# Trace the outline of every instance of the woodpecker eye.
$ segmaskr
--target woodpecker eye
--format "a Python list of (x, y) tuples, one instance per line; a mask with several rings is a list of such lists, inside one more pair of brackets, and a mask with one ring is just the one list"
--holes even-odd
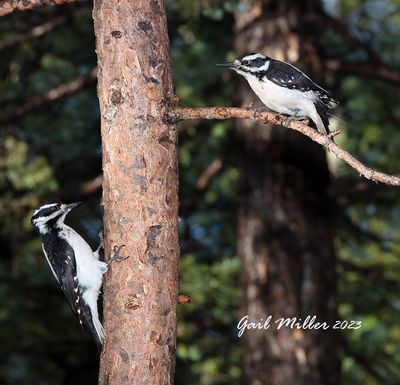
[(250, 61), (248, 60), (243, 60), (242, 63), (242, 65), (247, 66), (251, 65), (250, 64)]

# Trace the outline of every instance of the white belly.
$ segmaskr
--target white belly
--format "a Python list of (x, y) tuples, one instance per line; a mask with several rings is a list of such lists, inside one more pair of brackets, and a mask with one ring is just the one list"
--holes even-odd
[(314, 105), (315, 95), (311, 92), (303, 92), (296, 90), (291, 90), (285, 87), (281, 87), (266, 79), (262, 81), (260, 81), (252, 76), (245, 76), (250, 86), (266, 107), (276, 112), (289, 115), (296, 115), (299, 117), (310, 117), (315, 108)]
[(96, 258), (91, 248), (82, 237), (71, 228), (66, 226), (60, 234), (65, 238), (67, 234), (75, 252), (75, 258), (76, 262), (78, 279), (81, 289), (89, 288), (96, 291), (100, 290), (102, 283), (102, 276), (107, 270), (107, 265)]

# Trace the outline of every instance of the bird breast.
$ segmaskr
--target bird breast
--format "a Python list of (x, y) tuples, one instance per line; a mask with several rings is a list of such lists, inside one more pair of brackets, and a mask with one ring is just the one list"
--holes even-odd
[(246, 79), (253, 90), (263, 103), (270, 109), (276, 112), (290, 115), (305, 116), (309, 116), (309, 112), (313, 109), (313, 104), (316, 97), (314, 93), (310, 91), (306, 92), (279, 86), (264, 77), (261, 81), (253, 76), (246, 76)]
[(67, 240), (71, 245), (75, 253), (75, 256), (79, 286), (83, 289), (89, 289), (100, 290), (102, 283), (102, 277), (104, 273), (103, 262), (97, 260), (92, 250), (86, 241), (77, 233), (72, 228), (66, 227), (60, 232), (60, 236)]

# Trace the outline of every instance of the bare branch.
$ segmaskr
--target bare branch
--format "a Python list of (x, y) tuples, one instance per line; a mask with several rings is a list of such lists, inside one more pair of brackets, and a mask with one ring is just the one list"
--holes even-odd
[(204, 192), (208, 187), (211, 182), (222, 170), (225, 156), (225, 154), (220, 154), (212, 160), (202, 172), (198, 178), (195, 184), (195, 188), (180, 204), (180, 211), (190, 211), (191, 207), (199, 200)]
[(27, 40), (31, 40), (42, 36), (56, 28), (58, 26), (62, 24), (67, 20), (66, 16), (62, 16), (54, 18), (40, 25), (34, 27), (29, 31), (2, 41), (0, 41), (0, 52), (27, 41)]
[(101, 189), (103, 180), (103, 175), (101, 174), (96, 177), (95, 178), (84, 183), (80, 186), (80, 192), (85, 196), (90, 195)]
[(390, 68), (383, 63), (373, 64), (363, 62), (332, 60), (328, 60), (326, 63), (326, 67), (330, 70), (337, 72), (350, 73), (359, 76), (363, 77), (380, 79), (389, 82), (393, 85), (400, 86), (400, 72), (394, 69)]
[(39, 38), (43, 36), (69, 21), (71, 21), (71, 18), (75, 18), (90, 12), (89, 8), (84, 7), (82, 8), (75, 9), (69, 14), (65, 14), (61, 16), (53, 17), (52, 19), (34, 27), (27, 31), (10, 37), (0, 41), (0, 52), (1, 52), (14, 47), (27, 41)]
[(379, 383), (384, 383), (387, 381), (374, 366), (370, 359), (365, 355), (360, 353), (349, 344), (346, 339), (342, 335), (342, 345), (344, 349), (345, 354), (353, 358), (357, 365), (364, 369), (368, 373)]
[(382, 267), (378, 266), (372, 266), (368, 267), (360, 265), (354, 263), (349, 261), (339, 260), (337, 265), (346, 272), (351, 272), (359, 274), (364, 282), (367, 279), (379, 288), (390, 290), (397, 292), (400, 290), (400, 282), (385, 277)]
[(15, 11), (22, 11), (29, 10), (45, 5), (57, 5), (72, 2), (76, 0), (16, 0), (0, 0), (0, 16), (4, 16), (9, 14)]
[(358, 48), (366, 52), (370, 60), (376, 63), (381, 62), (381, 59), (378, 55), (372, 48), (370, 45), (360, 40), (353, 35), (346, 24), (341, 20), (335, 17), (330, 16), (325, 12), (321, 10), (321, 13), (316, 17), (322, 17), (325, 26), (328, 26), (340, 36), (347, 45), (347, 46), (353, 50)]
[(322, 11), (317, 17), (322, 17), (324, 22), (328, 26), (339, 35), (350, 49), (359, 49), (365, 52), (368, 56), (368, 61), (364, 62), (360, 61), (351, 61), (329, 60), (326, 63), (326, 67), (331, 70), (340, 72), (349, 73), (364, 77), (370, 77), (386, 81), (398, 86), (400, 85), (400, 73), (397, 69), (393, 68), (386, 64), (374, 49), (367, 43), (362, 41), (353, 35), (346, 24), (340, 19), (331, 16)]
[(197, 191), (204, 191), (207, 187), (214, 176), (217, 175), (222, 168), (223, 164), (222, 158), (220, 157), (215, 157), (211, 162), (198, 178), (195, 186)]
[(178, 296), (178, 304), (187, 304), (191, 302), (191, 297), (188, 295), (181, 293)]
[(284, 118), (277, 114), (270, 112), (258, 112), (251, 109), (227, 107), (207, 107), (203, 108), (189, 107), (178, 107), (170, 107), (165, 113), (165, 119), (170, 122), (176, 122), (189, 119), (227, 119), (231, 118), (240, 119), (248, 119), (260, 121), (277, 125), (282, 125), (300, 132), (321, 145), (328, 150), (344, 161), (354, 169), (361, 175), (370, 180), (383, 183), (389, 185), (400, 186), (400, 177), (383, 173), (372, 169), (366, 166), (346, 151), (333, 142), (329, 137), (320, 133), (316, 130), (300, 122), (290, 122), (287, 126)]
[(97, 76), (97, 69), (95, 68), (88, 74), (79, 76), (71, 81), (60, 85), (53, 89), (49, 91), (44, 95), (37, 96), (29, 100), (21, 106), (15, 108), (15, 109), (11, 115), (7, 116), (0, 121), (9, 121), (24, 116), (29, 113), (36, 109), (40, 108), (52, 102), (74, 93), (78, 91), (87, 85), (92, 83), (96, 80)]

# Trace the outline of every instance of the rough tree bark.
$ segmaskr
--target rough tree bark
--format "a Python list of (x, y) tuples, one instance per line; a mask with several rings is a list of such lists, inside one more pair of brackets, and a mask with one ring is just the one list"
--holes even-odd
[[(280, 126), (270, 126), (244, 121), (238, 123), (237, 134), (241, 151), (238, 155), (240, 166), (240, 203), (238, 219), (238, 250), (242, 264), (242, 276), (244, 299), (242, 312), (249, 315), (250, 321), (257, 322), (271, 314), (274, 320), (283, 317), (296, 317), (304, 319), (309, 313), (330, 324), (336, 318), (335, 259), (333, 246), (334, 226), (334, 204), (327, 195), (330, 181), (324, 150), (304, 136)], [(292, 330), (288, 328), (277, 329), (273, 327), (269, 330), (249, 331), (244, 334), (243, 345), (244, 376), (246, 385), (301, 385), (309, 384), (328, 385), (338, 384), (340, 376), (337, 340), (332, 330), (322, 331)], [(289, 0), (248, 2), (249, 11), (236, 14), (236, 32), (235, 47), (237, 54), (249, 52), (262, 52), (272, 57), (292, 62), (303, 68), (317, 80), (321, 68), (317, 46), (311, 36), (317, 36), (316, 25), (310, 26), (306, 18), (317, 6), (319, 2), (313, 0), (289, 1)], [(256, 99), (245, 81), (241, 81), (240, 105), (247, 105)]]
[(99, 384), (108, 385), (135, 384), (161, 385), (173, 383), (176, 339), (176, 312), (178, 281), (178, 216), (177, 133), (174, 126), (162, 121), (161, 111), (164, 103), (173, 97), (173, 89), (164, 1), (146, 0), (121, 0), (117, 2), (109, 0), (95, 0), (93, 13), (97, 44), (98, 66), (98, 93), (100, 104), (104, 179), (103, 184), (104, 225), (105, 229), (105, 250), (108, 255), (114, 247), (123, 244), (122, 255), (131, 257), (121, 262), (112, 262), (105, 279), (104, 292), (104, 322), (106, 337), (100, 364)]

